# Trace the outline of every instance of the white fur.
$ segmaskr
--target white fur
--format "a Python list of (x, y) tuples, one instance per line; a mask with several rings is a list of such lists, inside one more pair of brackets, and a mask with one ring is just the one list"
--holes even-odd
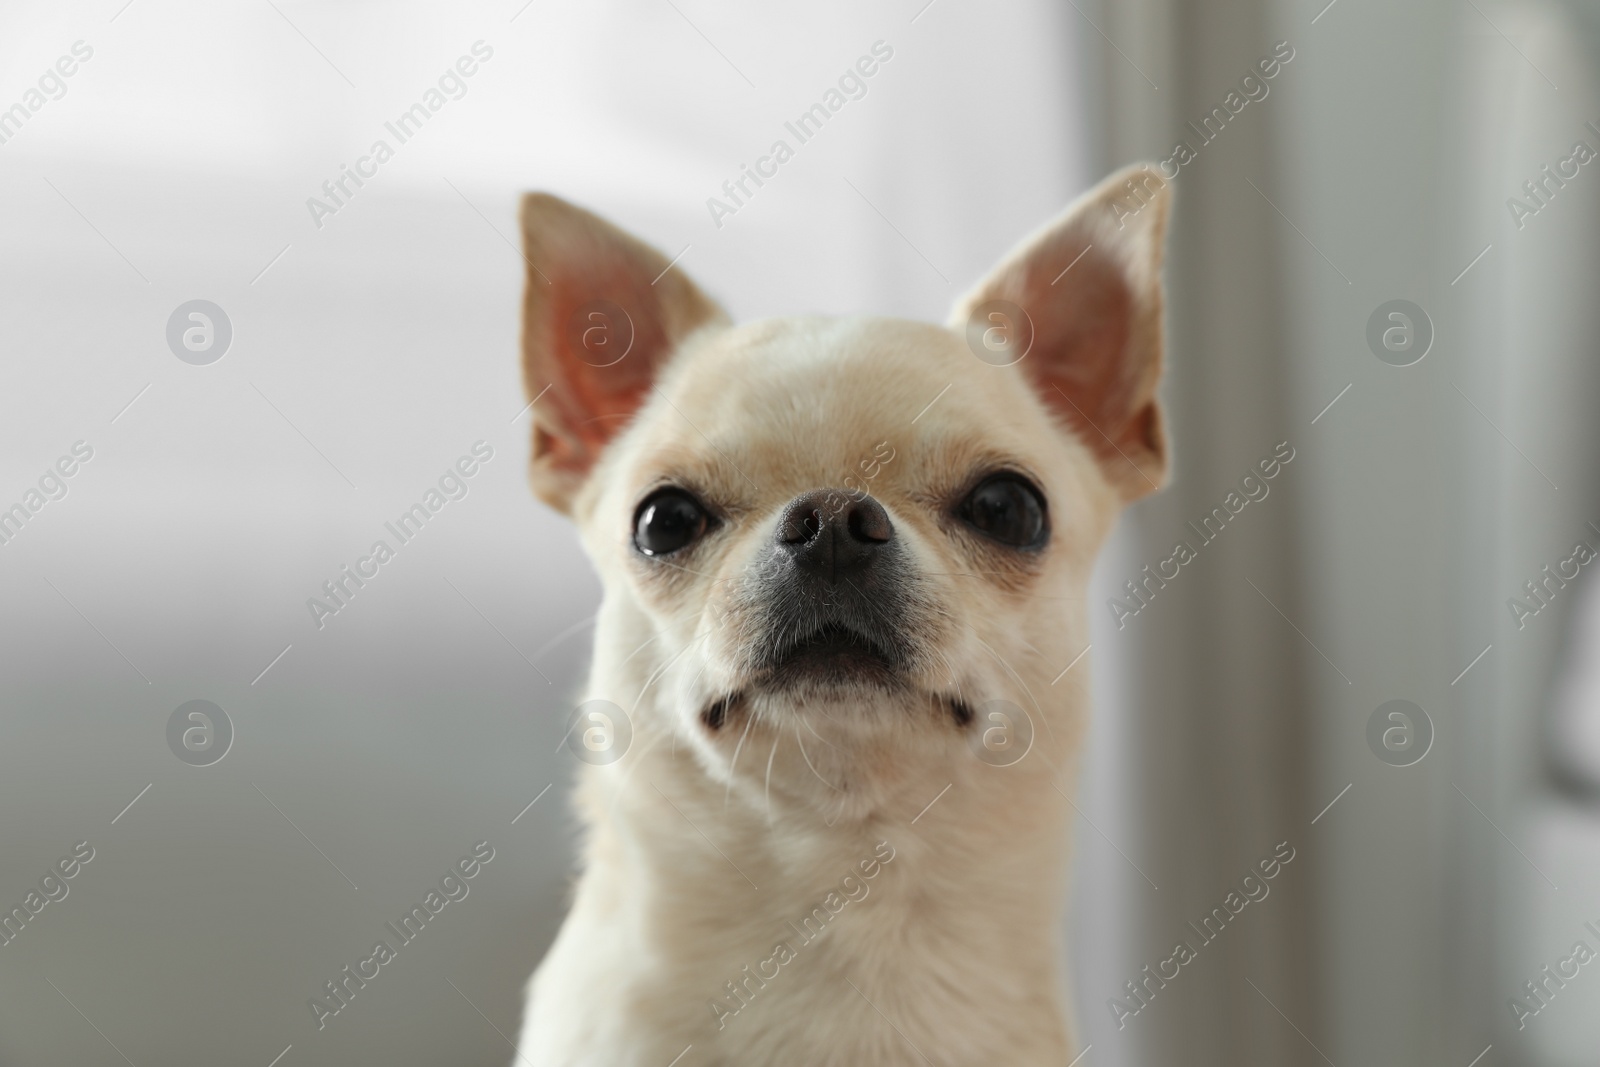
[[(677, 350), (649, 398), (588, 474), (570, 505), (605, 587), (586, 699), (608, 699), (627, 711), (635, 734), (624, 759), (582, 772), (575, 802), (589, 831), (573, 908), (531, 983), (518, 1060), (542, 1067), (689, 1067), (693, 1065), (1066, 1064), (1075, 1054), (1057, 958), (1076, 756), (1087, 716), (1088, 660), (1061, 674), (1088, 645), (1084, 595), (1095, 554), (1128, 494), (1015, 367), (995, 368), (975, 358), (954, 329), (879, 319), (794, 319), (701, 330)], [(880, 695), (820, 701), (757, 695), (715, 732), (699, 719), (706, 703), (740, 684), (741, 646), (758, 639), (743, 612), (751, 562), (772, 537), (779, 510), (799, 493), (837, 485), (887, 440), (895, 455), (867, 484), (905, 543), (927, 613), (906, 620), (933, 653), (915, 669), (920, 690), (1017, 703), (1033, 722), (1034, 746), (1017, 764), (996, 768), (974, 757), (970, 737), (989, 723), (960, 728), (932, 698)], [(1023, 467), (1044, 489), (1052, 514), (1052, 540), (1030, 572), (985, 569), (969, 544), (949, 531), (934, 500), (995, 459)], [(651, 485), (686, 477), (727, 504), (731, 519), (673, 572), (631, 549), (632, 512)], [(726, 984), (761, 969), (781, 940), (794, 952), (735, 1015)], [(831, 918), (822, 934), (806, 943), (792, 926), (820, 906)]]

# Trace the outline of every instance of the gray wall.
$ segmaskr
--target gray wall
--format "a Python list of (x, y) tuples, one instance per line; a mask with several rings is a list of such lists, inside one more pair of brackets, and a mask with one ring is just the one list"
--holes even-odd
[[(1580, 138), (1600, 146), (1583, 122), (1600, 115), (1590, 14), (1556, 5), (1388, 5), (1346, 0), (1338, 3), (1108, 4), (1096, 61), (1111, 91), (1098, 137), (1112, 163), (1165, 152), (1274, 41), (1292, 42), (1296, 59), (1178, 178), (1169, 394), (1179, 445), (1179, 483), (1135, 514), (1129, 533), (1139, 559), (1155, 559), (1270, 440), (1291, 440), (1299, 456), (1275, 490), (1135, 621), (1137, 675), (1128, 710), (1146, 743), (1130, 748), (1123, 795), (1139, 812), (1141, 863), (1163, 890), (1141, 896), (1129, 973), (1209, 905), (1268, 840), (1290, 839), (1302, 856), (1265, 904), (1248, 908), (1215, 950), (1129, 1024), (1137, 1050), (1122, 1062), (1240, 1063), (1573, 1064), (1593, 1062), (1600, 984), (1574, 982), (1520, 1030), (1507, 1006), (1525, 981), (1569, 952), (1594, 914), (1600, 819), (1591, 799), (1561, 789), (1548, 770), (1545, 722), (1559, 665), (1596, 654), (1569, 641), (1567, 620), (1584, 578), (1523, 632), (1505, 607), (1524, 581), (1566, 555), (1596, 511), (1594, 259), (1596, 186), (1587, 172), (1521, 232), (1504, 201)], [(1420, 704), (1433, 723), (1434, 745), (1421, 763), (1395, 768), (1374, 757), (1365, 732), (1375, 708), (1397, 698)], [(1401, 368), (1377, 360), (1364, 337), (1370, 314), (1396, 297), (1422, 305), (1436, 337), (1422, 362)]]

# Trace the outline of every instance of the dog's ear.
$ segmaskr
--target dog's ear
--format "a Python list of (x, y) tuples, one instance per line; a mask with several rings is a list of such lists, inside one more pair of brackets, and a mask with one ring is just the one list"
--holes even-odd
[(966, 336), (975, 353), (996, 364), (1015, 363), (1044, 402), (1094, 451), (1108, 480), (1129, 502), (1159, 487), (1166, 477), (1168, 461), (1164, 421), (1155, 393), (1162, 365), (1162, 293), (1160, 269), (1171, 190), (1153, 167), (1142, 164), (1112, 175), (1069, 207), (1062, 216), (1022, 244), (954, 308), (949, 325)]
[(539, 498), (561, 511), (569, 511), (573, 498), (606, 445), (629, 421), (672, 353), (689, 334), (709, 323), (725, 321), (724, 313), (663, 255), (594, 215), (546, 193), (527, 194), (521, 204), (521, 225), (528, 270), (524, 301), (522, 339), (524, 378), (528, 397), (534, 400), (531, 482)]

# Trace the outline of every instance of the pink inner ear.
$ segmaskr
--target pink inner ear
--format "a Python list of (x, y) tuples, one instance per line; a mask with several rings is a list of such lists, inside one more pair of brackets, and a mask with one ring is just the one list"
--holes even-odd
[[(558, 466), (578, 470), (587, 469), (604, 445), (626, 424), (649, 390), (660, 361), (668, 355), (669, 345), (654, 290), (626, 263), (597, 249), (597, 255), (580, 263), (586, 270), (557, 270), (551, 280), (544, 326), (546, 343), (535, 372), (553, 385), (548, 396), (570, 441), (551, 438), (550, 460)], [(606, 366), (594, 366), (582, 343), (585, 310), (602, 299), (622, 308), (631, 323), (632, 339), (625, 358)]]
[(630, 421), (680, 342), (700, 327), (725, 319), (719, 308), (661, 253), (586, 210), (544, 192), (523, 197), (521, 213), (524, 252), (529, 266), (523, 302), (523, 368), (528, 397), (533, 398), (533, 477), (536, 493), (559, 509), (569, 508), (581, 483), (606, 446)]
[[(1079, 260), (1084, 248), (1082, 238), (1064, 239), (1040, 258), (1043, 269), (1029, 269), (1023, 286), (1024, 298), (1017, 301), (1033, 319), (1034, 339), (1028, 355), (1019, 365), (1045, 402), (1078, 429), (1083, 442), (1109, 462), (1121, 462), (1118, 450), (1129, 436), (1140, 437), (1145, 432), (1132, 423), (1145, 411), (1137, 392), (1145, 369), (1130, 348), (1135, 300), (1117, 263), (1093, 248)], [(1068, 274), (1061, 275), (1064, 264), (1074, 264)]]

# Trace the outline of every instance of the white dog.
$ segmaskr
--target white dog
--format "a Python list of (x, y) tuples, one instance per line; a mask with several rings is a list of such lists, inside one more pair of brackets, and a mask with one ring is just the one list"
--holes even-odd
[(1124, 505), (1161, 484), (1169, 462), (1156, 390), (1162, 357), (1160, 260), (1170, 191), (1145, 167), (1112, 176), (1006, 260), (956, 306), (946, 327), (888, 319), (779, 319), (738, 326), (661, 255), (592, 215), (546, 194), (526, 197), (521, 219), (529, 270), (523, 319), (526, 384), (534, 403), (532, 485), (541, 499), (572, 516), (605, 585), (590, 676), (568, 743), (587, 759), (576, 800), (589, 829), (573, 909), (531, 983), (519, 1054), (536, 1067), (1065, 1064), (1076, 1055), (1056, 953), (1076, 762), (1088, 710), (1086, 587), (1098, 548)]

